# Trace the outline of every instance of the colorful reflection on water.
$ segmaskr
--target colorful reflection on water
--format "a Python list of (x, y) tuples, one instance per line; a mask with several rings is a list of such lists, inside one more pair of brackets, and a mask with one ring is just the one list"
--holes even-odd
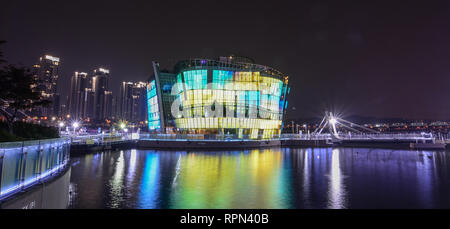
[(90, 154), (72, 159), (72, 181), (76, 194), (71, 208), (220, 208), (224, 209), (239, 208), (431, 208), (450, 207), (449, 191), (450, 159), (446, 152), (346, 148), (320, 148), (310, 149), (273, 148), (248, 150), (212, 152), (199, 152), (140, 150), (131, 150)]
[(289, 187), (289, 173), (283, 165), (283, 153), (279, 150), (255, 150), (246, 152), (224, 153), (217, 154), (211, 153), (192, 153), (178, 158), (177, 174), (174, 179), (172, 189), (170, 207), (175, 208), (283, 208), (289, 208), (289, 199), (285, 193)]

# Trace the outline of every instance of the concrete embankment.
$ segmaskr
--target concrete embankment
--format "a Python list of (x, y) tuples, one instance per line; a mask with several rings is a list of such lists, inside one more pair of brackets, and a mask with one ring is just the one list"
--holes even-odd
[(48, 177), (41, 182), (20, 192), (16, 193), (8, 198), (4, 199), (0, 201), (0, 209), (63, 209), (67, 208), (69, 201), (69, 190), (71, 169), (69, 167), (64, 171), (60, 173), (53, 176)]
[(83, 153), (99, 151), (111, 150), (126, 149), (133, 148), (137, 147), (137, 140), (126, 140), (124, 141), (111, 142), (107, 142), (100, 144), (72, 144), (71, 147), (71, 154), (83, 154)]
[(360, 147), (375, 148), (379, 148), (400, 149), (410, 149), (410, 143), (415, 141), (411, 141), (391, 140), (378, 140), (364, 141), (358, 140), (360, 141), (352, 140), (345, 140), (341, 142), (334, 144), (334, 146), (349, 147)]
[(200, 140), (192, 140), (194, 141), (186, 140), (153, 140), (148, 139), (144, 140), (141, 139), (137, 144), (137, 147), (144, 149), (152, 148), (159, 149), (157, 148), (172, 149), (216, 149), (239, 148), (250, 148), (269, 147), (280, 146), (281, 144), (280, 140), (241, 140), (243, 141), (235, 140)]

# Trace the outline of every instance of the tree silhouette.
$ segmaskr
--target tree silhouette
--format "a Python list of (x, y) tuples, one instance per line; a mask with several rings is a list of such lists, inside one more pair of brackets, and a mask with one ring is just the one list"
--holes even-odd
[(13, 125), (19, 111), (25, 111), (40, 106), (46, 106), (50, 105), (51, 101), (44, 98), (35, 88), (39, 81), (33, 77), (33, 75), (28, 68), (22, 67), (17, 67), (13, 65), (8, 65), (0, 70), (0, 113), (5, 117), (9, 130), (10, 134), (13, 134)]

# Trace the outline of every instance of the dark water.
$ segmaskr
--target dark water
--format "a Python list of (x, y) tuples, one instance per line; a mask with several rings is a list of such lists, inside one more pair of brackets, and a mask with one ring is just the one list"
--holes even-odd
[(323, 148), (307, 149), (274, 148), (264, 149), (212, 152), (200, 152), (141, 150), (129, 150), (91, 154), (72, 158), (71, 184), (74, 191), (70, 207), (75, 208), (450, 208), (450, 152), (347, 148)]

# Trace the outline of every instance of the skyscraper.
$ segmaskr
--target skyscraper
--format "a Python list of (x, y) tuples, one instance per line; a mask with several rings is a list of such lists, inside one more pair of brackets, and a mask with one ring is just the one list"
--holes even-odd
[(83, 113), (82, 115), (83, 119), (90, 121), (90, 120), (94, 119), (94, 98), (95, 96), (91, 86), (88, 88), (84, 89), (84, 93), (83, 100), (84, 98), (83, 105)]
[(73, 119), (82, 119), (86, 118), (83, 114), (85, 113), (84, 109), (86, 109), (85, 103), (87, 99), (86, 96), (86, 89), (87, 89), (91, 87), (90, 83), (90, 79), (88, 78), (88, 74), (84, 72), (75, 72), (71, 80), (71, 85), (69, 101), (69, 113)]
[(105, 91), (104, 94), (104, 102), (102, 111), (103, 113), (102, 115), (103, 119), (108, 119), (109, 121), (112, 117), (113, 111), (113, 106), (112, 108), (113, 102), (113, 98), (112, 91)]
[(147, 84), (144, 82), (123, 82), (120, 88), (119, 109), (118, 116), (120, 118), (133, 123), (137, 123), (142, 122), (146, 120), (146, 90)]
[[(95, 122), (104, 122), (106, 118), (110, 118), (111, 114), (109, 113), (111, 109), (112, 104), (108, 105), (107, 103), (112, 103), (112, 97), (111, 93), (108, 89), (109, 75), (109, 70), (104, 68), (98, 68), (93, 71), (92, 82), (92, 91), (94, 96), (93, 109), (93, 114), (94, 112), (93, 118)], [(109, 111), (108, 109), (109, 106)]]
[(130, 101), (133, 84), (133, 82), (127, 82), (123, 81), (120, 87), (120, 89), (118, 115), (119, 118), (124, 120), (128, 120), (130, 116), (131, 109), (130, 105), (131, 103)]
[(35, 79), (38, 80), (38, 84), (36, 87), (37, 91), (45, 98), (52, 102), (50, 106), (46, 107), (41, 107), (34, 110), (33, 113), (38, 116), (44, 116), (48, 117), (53, 116), (59, 116), (60, 108), (60, 96), (57, 90), (57, 83), (59, 76), (59, 70), (60, 58), (48, 55), (39, 58), (39, 63), (33, 66), (33, 70)]

